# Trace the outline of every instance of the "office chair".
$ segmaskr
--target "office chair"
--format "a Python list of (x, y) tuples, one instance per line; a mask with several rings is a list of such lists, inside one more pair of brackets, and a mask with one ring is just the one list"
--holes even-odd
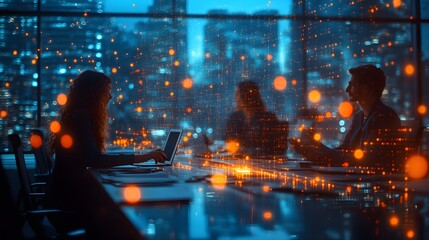
[(33, 150), (36, 162), (36, 171), (37, 171), (34, 175), (37, 180), (40, 181), (48, 181), (50, 175), (52, 170), (52, 163), (50, 155), (49, 155), (47, 150), (46, 143), (43, 133), (40, 129), (32, 129), (31, 131), (32, 135), (34, 135), (39, 136), (42, 141), (41, 146), (37, 147), (32, 146), (32, 150)]
[(80, 238), (85, 234), (85, 230), (81, 229), (78, 229), (74, 231), (62, 232), (56, 230), (54, 226), (47, 221), (45, 221), (45, 217), (56, 216), (67, 218), (67, 216), (76, 216), (75, 213), (58, 209), (44, 209), (42, 205), (45, 193), (35, 191), (35, 187), (41, 185), (45, 185), (45, 183), (31, 183), (22, 148), (22, 143), (18, 134), (12, 134), (8, 136), (11, 147), (15, 156), (19, 183), (20, 187), (18, 198), (18, 209), (20, 212), (20, 222), (21, 230), (25, 222), (27, 222), (35, 234), (37, 239), (54, 238), (72, 238), (76, 237)]

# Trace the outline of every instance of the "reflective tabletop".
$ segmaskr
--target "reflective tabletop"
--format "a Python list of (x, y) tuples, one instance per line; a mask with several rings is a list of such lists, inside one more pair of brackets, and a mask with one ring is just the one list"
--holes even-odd
[(401, 173), (387, 173), (364, 168), (328, 168), (312, 166), (304, 161), (293, 161), (281, 158), (275, 159), (254, 159), (246, 157), (211, 156), (204, 158), (180, 153), (176, 158), (173, 166), (159, 167), (125, 166), (121, 168), (93, 171), (109, 195), (142, 236), (149, 239), (390, 239), (426, 239), (429, 235), (428, 211), (429, 197), (428, 180), (411, 180)]

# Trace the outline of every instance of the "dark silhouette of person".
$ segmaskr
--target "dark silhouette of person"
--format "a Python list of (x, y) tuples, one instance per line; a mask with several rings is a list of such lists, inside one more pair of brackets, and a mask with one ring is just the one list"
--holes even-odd
[[(373, 65), (362, 65), (349, 69), (351, 77), (346, 91), (349, 95), (350, 102), (357, 102), (362, 108), (353, 115), (352, 123), (341, 145), (333, 149), (326, 146), (319, 141), (314, 140), (311, 129), (304, 130), (300, 140), (294, 138), (289, 140), (296, 152), (303, 155), (308, 159), (318, 164), (335, 166), (336, 165), (352, 165), (383, 166), (402, 159), (401, 151), (398, 147), (394, 147), (398, 130), (401, 126), (401, 122), (396, 112), (391, 108), (385, 105), (381, 100), (382, 93), (385, 87), (386, 79), (384, 72), (379, 68)], [(354, 154), (358, 150), (362, 151), (363, 157)]]
[[(86, 168), (107, 168), (120, 165), (125, 165), (148, 161), (154, 159), (156, 163), (163, 162), (167, 157), (163, 151), (157, 150), (141, 155), (137, 154), (123, 155), (113, 155), (105, 153), (105, 145), (107, 130), (108, 111), (107, 108), (108, 103), (112, 97), (110, 93), (111, 89), (111, 79), (102, 73), (88, 70), (81, 73), (73, 82), (70, 86), (67, 97), (67, 101), (60, 112), (60, 124), (61, 130), (50, 138), (51, 149), (55, 152), (55, 165), (53, 169), (48, 192), (48, 200), (47, 204), (51, 208), (63, 209), (85, 214), (93, 207), (90, 201), (99, 196), (94, 196), (94, 192), (89, 183), (94, 181)], [(57, 219), (56, 224), (62, 224)]]
[(275, 155), (283, 152), (287, 149), (279, 149), (279, 142), (280, 137), (285, 135), (287, 139), (287, 132), (278, 130), (279, 120), (275, 114), (266, 110), (266, 107), (262, 99), (259, 87), (254, 81), (244, 81), (239, 83), (236, 89), (235, 98), (236, 111), (230, 114), (227, 119), (225, 139), (228, 142), (233, 141), (239, 143), (239, 152), (245, 154), (263, 156)]

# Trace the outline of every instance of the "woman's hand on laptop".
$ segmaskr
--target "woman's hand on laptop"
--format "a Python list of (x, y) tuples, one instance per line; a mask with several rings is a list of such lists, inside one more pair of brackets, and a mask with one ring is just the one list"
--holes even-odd
[(154, 159), (155, 163), (164, 163), (167, 158), (167, 155), (160, 149), (156, 149), (158, 150), (151, 151), (145, 154), (137, 155), (134, 156), (134, 163), (137, 163), (149, 161), (149, 160)]

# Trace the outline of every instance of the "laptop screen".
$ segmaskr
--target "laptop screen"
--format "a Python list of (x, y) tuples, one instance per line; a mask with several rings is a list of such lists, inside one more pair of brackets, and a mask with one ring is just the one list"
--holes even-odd
[(169, 133), (168, 137), (163, 150), (167, 156), (166, 162), (172, 163), (178, 144), (179, 143), (182, 132), (182, 130), (180, 129), (171, 129)]

